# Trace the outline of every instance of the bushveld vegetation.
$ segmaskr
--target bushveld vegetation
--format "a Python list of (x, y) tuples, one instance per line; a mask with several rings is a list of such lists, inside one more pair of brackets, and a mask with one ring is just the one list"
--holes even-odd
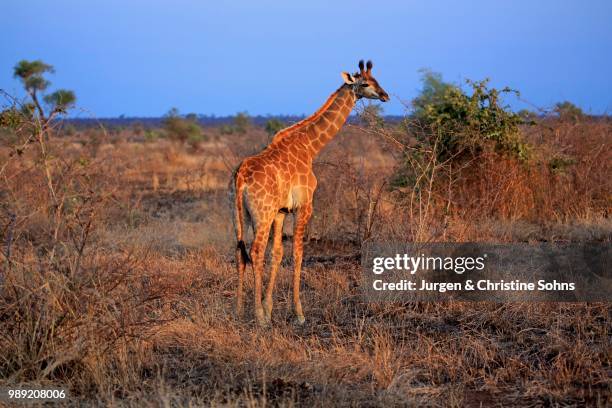
[(0, 384), (27, 383), (68, 387), (74, 405), (85, 402), (107, 405), (193, 405), (434, 406), (553, 406), (576, 405), (610, 406), (610, 304), (448, 303), (368, 304), (361, 298), (359, 256), (362, 243), (378, 239), (461, 242), (610, 241), (610, 177), (612, 122), (606, 117), (590, 117), (563, 103), (548, 115), (514, 114), (499, 100), (505, 92), (489, 88), (486, 82), (471, 82), (465, 90), (428, 73), (421, 94), (403, 123), (386, 124), (377, 108), (364, 108), (362, 125), (348, 124), (317, 160), (315, 171), (320, 181), (307, 240), (302, 290), (309, 320), (303, 328), (290, 324), (290, 258), (283, 262), (277, 289), (278, 312), (270, 329), (260, 330), (252, 321), (233, 318), (233, 299), (236, 282), (233, 261), (234, 244), (226, 191), (231, 170), (245, 156), (263, 148), (271, 131), (251, 124), (244, 113), (230, 126), (201, 129), (194, 121), (175, 112), (167, 116), (163, 129), (147, 129), (138, 124), (119, 130), (68, 127), (56, 118), (64, 110), (52, 108), (53, 116), (34, 111), (7, 97), (0, 118), (0, 236), (2, 240), (2, 287), (0, 295)]
[(190, 114), (185, 117), (181, 116), (176, 108), (171, 108), (165, 116), (163, 122), (163, 127), (168, 138), (182, 144), (188, 143), (193, 146), (194, 146), (205, 139), (201, 128), (197, 122), (197, 118), (194, 114)]

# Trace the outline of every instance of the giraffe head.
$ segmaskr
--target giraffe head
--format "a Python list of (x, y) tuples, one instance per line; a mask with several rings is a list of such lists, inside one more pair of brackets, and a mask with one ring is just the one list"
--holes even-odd
[(359, 64), (360, 72), (352, 75), (347, 72), (341, 72), (345, 83), (352, 88), (358, 98), (378, 99), (384, 102), (389, 101), (389, 96), (379, 84), (376, 79), (372, 76), (371, 71), (373, 65), (371, 61), (367, 61), (367, 64), (364, 65), (364, 61), (360, 59)]

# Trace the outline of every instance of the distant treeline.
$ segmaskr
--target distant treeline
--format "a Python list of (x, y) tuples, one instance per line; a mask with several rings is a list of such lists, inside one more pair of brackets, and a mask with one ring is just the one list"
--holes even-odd
[[(151, 128), (162, 127), (165, 117), (135, 117), (119, 116), (121, 117), (99, 118), (69, 118), (64, 120), (64, 123), (72, 125), (76, 128), (87, 128), (102, 125), (108, 127), (128, 127), (136, 124)], [(257, 126), (265, 126), (269, 120), (275, 119), (287, 124), (295, 123), (305, 118), (307, 116), (293, 115), (280, 115), (276, 116), (268, 115), (264, 116), (263, 115), (249, 116), (250, 122)], [(201, 126), (217, 126), (228, 125), (234, 123), (236, 116), (220, 116), (198, 115), (194, 118)], [(398, 123), (405, 117), (397, 115), (384, 115), (384, 120), (389, 123)], [(355, 115), (351, 115), (348, 120), (349, 123), (357, 123), (361, 120)]]

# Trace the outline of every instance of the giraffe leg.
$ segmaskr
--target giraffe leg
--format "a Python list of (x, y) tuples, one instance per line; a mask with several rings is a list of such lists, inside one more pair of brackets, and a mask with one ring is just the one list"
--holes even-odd
[(280, 213), (275, 216), (273, 231), (273, 253), (270, 274), (270, 279), (266, 291), (264, 307), (265, 317), (268, 322), (271, 320), (271, 314), (273, 306), (273, 302), (272, 298), (276, 277), (283, 255), (282, 233), (285, 214)]
[(257, 224), (254, 240), (251, 248), (250, 255), (252, 260), (255, 280), (254, 291), (255, 300), (254, 304), (255, 310), (255, 315), (257, 322), (260, 326), (265, 326), (266, 322), (262, 305), (262, 277), (263, 273), (265, 252), (270, 230), (271, 220), (268, 222), (262, 222)]
[(236, 313), (237, 317), (241, 317), (243, 313), (243, 296), (244, 274), (246, 266), (246, 259), (244, 259), (241, 248), (236, 248), (236, 260), (238, 275), (238, 284), (236, 302)]
[(303, 249), (303, 239), (305, 228), (309, 220), (312, 213), (312, 208), (311, 204), (299, 208), (295, 218), (293, 250), (294, 265), (293, 288), (293, 293), (294, 311), (296, 315), (296, 319), (299, 324), (303, 324), (305, 320), (300, 300), (300, 280)]

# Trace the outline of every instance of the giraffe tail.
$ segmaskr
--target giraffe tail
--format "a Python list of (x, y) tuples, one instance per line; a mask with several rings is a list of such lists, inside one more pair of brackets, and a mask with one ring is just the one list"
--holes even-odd
[(239, 240), (237, 246), (238, 249), (240, 250), (241, 254), (242, 257), (246, 264), (247, 263), (252, 264), (252, 261), (246, 249), (246, 246), (243, 240)]
[(234, 197), (234, 222), (237, 241), (237, 248), (240, 252), (243, 263), (253, 263), (247, 251), (243, 236), (245, 230), (244, 197), (244, 190), (245, 186), (242, 177), (241, 178), (237, 170), (232, 180)]

